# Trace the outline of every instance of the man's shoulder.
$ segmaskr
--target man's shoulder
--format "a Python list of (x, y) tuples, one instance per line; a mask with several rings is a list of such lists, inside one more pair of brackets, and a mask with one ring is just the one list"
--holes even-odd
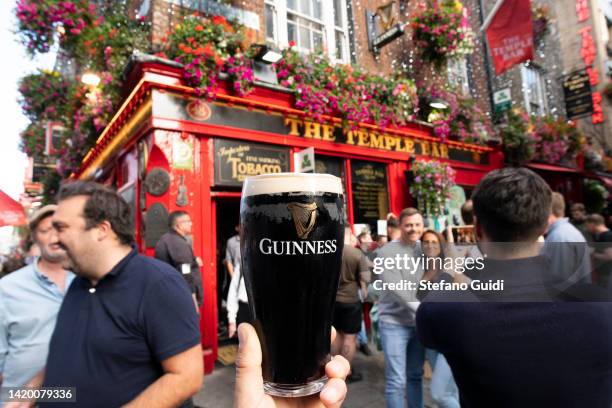
[(35, 273), (33, 264), (29, 264), (3, 277), (0, 281), (0, 291), (7, 291), (14, 290), (21, 286), (25, 283), (27, 284), (33, 277)]
[(160, 242), (165, 243), (171, 241), (184, 241), (181, 236), (174, 232), (170, 230), (165, 233), (159, 238), (158, 243), (159, 244)]
[(344, 247), (343, 252), (344, 252), (343, 256), (346, 256), (355, 259), (359, 259), (364, 255), (362, 251), (357, 248), (353, 247), (349, 245), (344, 245)]
[(551, 232), (547, 238), (546, 242), (569, 242), (586, 243), (586, 240), (583, 235), (581, 231), (568, 221), (562, 222)]
[(391, 241), (375, 251), (376, 258), (377, 257), (383, 257), (398, 254), (396, 253), (404, 252), (403, 247), (399, 241)]
[(140, 254), (136, 254), (128, 266), (132, 271), (136, 273), (139, 278), (148, 281), (154, 281), (168, 276), (173, 277), (177, 275), (177, 271), (172, 266), (167, 263), (151, 257)]

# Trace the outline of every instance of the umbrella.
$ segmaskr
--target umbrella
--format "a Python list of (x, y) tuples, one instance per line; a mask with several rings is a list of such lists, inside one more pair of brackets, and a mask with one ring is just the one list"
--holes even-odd
[(27, 219), (24, 212), (22, 205), (13, 199), (1, 190), (0, 191), (0, 227), (5, 226), (16, 226), (23, 225), (27, 224)]

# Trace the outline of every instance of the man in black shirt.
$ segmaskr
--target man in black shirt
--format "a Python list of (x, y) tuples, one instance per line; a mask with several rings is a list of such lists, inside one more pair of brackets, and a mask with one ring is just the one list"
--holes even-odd
[(178, 210), (170, 213), (168, 220), (169, 231), (160, 237), (155, 248), (155, 258), (167, 263), (180, 272), (190, 288), (198, 312), (202, 301), (202, 290), (200, 270), (200, 263), (193, 253), (192, 245), (188, 239), (191, 235), (192, 231), (192, 220), (187, 212)]
[(553, 407), (557, 408), (572, 407), (611, 408), (612, 404), (612, 302), (561, 302), (561, 298), (573, 297), (577, 300), (595, 300), (588, 297), (597, 290), (584, 283), (575, 293), (556, 293), (554, 288), (561, 287), (550, 272), (547, 259), (539, 255), (538, 237), (545, 231), (551, 204), (551, 191), (543, 179), (531, 171), (523, 168), (506, 168), (491, 172), (480, 182), (473, 194), (475, 217), (474, 226), (480, 249), (486, 255), (484, 269), (470, 277), (474, 279), (504, 279), (504, 289), (499, 292), (456, 291), (430, 294), (417, 313), (417, 331), (423, 344), (444, 354), (451, 368), (460, 391), (461, 407), (484, 407)]
[(612, 272), (612, 232), (606, 227), (604, 217), (598, 214), (592, 214), (586, 217), (586, 227), (588, 231), (594, 238), (594, 251), (592, 254), (594, 270), (594, 277), (597, 283), (603, 287), (607, 287), (612, 284), (612, 280), (609, 279)]
[(59, 245), (66, 250), (68, 261), (65, 266), (77, 275), (65, 297), (57, 318), (57, 323), (51, 339), (46, 369), (28, 385), (50, 387), (75, 387), (76, 402), (42, 403), (38, 406), (99, 408), (124, 406), (151, 407), (187, 406), (191, 396), (200, 390), (203, 379), (203, 358), (200, 340), (199, 320), (193, 306), (189, 290), (183, 279), (168, 265), (155, 259), (138, 254), (134, 246), (134, 227), (129, 205), (115, 192), (99, 184), (79, 181), (62, 185), (59, 193), (58, 204), (52, 223), (58, 235)]

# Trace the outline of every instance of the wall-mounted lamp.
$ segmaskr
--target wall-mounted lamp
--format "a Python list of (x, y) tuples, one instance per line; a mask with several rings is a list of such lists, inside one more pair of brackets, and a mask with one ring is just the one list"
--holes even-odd
[(251, 47), (252, 54), (255, 61), (257, 61), (269, 64), (274, 64), (282, 59), (282, 55), (278, 52), (269, 46), (265, 44), (252, 44)]
[(94, 87), (98, 86), (101, 80), (101, 79), (97, 74), (88, 72), (89, 73), (84, 73), (81, 77), (81, 82), (86, 85)]
[(253, 44), (250, 48), (250, 53), (253, 59), (253, 74), (255, 79), (264, 82), (277, 85), (278, 83), (278, 79), (273, 64), (281, 60), (283, 56), (266, 44)]

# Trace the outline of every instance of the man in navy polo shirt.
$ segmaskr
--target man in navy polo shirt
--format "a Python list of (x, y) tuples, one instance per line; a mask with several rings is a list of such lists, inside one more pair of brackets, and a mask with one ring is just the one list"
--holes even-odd
[[(201, 388), (203, 379), (203, 363), (198, 320), (189, 289), (183, 278), (170, 265), (138, 254), (133, 246), (134, 241), (132, 216), (129, 206), (117, 193), (99, 184), (88, 182), (72, 182), (62, 186), (58, 195), (58, 207), (53, 217), (53, 225), (57, 231), (60, 245), (66, 250), (69, 260), (67, 266), (78, 275), (66, 296), (58, 316), (56, 327), (51, 339), (43, 387), (76, 387), (76, 403), (65, 403), (71, 407), (117, 407), (126, 405), (150, 408), (180, 406)], [(63, 405), (50, 402), (49, 406), (58, 407)]]
[(604, 301), (610, 295), (582, 282), (570, 288), (551, 269), (548, 258), (540, 255), (539, 236), (545, 231), (551, 206), (551, 190), (542, 178), (528, 169), (505, 168), (491, 172), (482, 180), (473, 193), (475, 220), (474, 225), (480, 249), (486, 256), (482, 272), (475, 271), (471, 277), (482, 282), (504, 280), (504, 289), (499, 292), (476, 292), (466, 291), (434, 293), (422, 303), (417, 313), (417, 331), (423, 344), (444, 354), (451, 368), (460, 391), (461, 408), (502, 407), (610, 408), (612, 404), (612, 303)]

